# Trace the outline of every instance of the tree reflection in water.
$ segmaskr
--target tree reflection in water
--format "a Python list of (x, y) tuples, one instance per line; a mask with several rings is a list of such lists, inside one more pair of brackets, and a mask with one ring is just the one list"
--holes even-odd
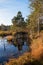
[(15, 36), (15, 40), (14, 45), (16, 45), (17, 46), (19, 51), (23, 49), (22, 48), (24, 44), (28, 46), (30, 46), (31, 42), (31, 40), (28, 36), (28, 33), (26, 32), (18, 32), (13, 36)]

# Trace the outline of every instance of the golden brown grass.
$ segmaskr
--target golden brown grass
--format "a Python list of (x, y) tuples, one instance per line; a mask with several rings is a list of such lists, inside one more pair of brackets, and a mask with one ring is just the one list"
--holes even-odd
[(11, 35), (7, 36), (6, 35), (6, 39), (9, 41), (13, 40), (13, 36)]
[(28, 53), (24, 53), (26, 54), (22, 54), (24, 55), (19, 57), (20, 58), (14, 59), (10, 59), (8, 63), (5, 64), (7, 65), (25, 65), (23, 64), (29, 62), (30, 59), (29, 58), (30, 54)]
[(39, 59), (41, 55), (42, 53), (43, 55), (43, 43), (41, 38), (40, 38), (33, 40), (33, 42), (31, 46), (32, 51), (31, 52), (32, 57), (36, 59)]
[[(43, 33), (41, 33), (40, 37), (37, 38), (38, 38), (33, 40), (32, 43), (30, 47), (31, 47), (31, 52), (29, 53), (29, 52), (25, 53), (21, 56), (19, 58), (16, 59), (10, 59), (8, 63), (6, 63), (6, 65), (32, 65), (28, 63), (31, 61), (31, 64), (34, 60), (38, 60), (39, 61), (38, 63), (35, 61), (35, 65), (37, 63), (37, 65), (39, 65), (40, 62), (42, 62), (40, 65), (43, 65), (43, 58), (42, 57), (43, 57)], [(42, 59), (42, 60), (41, 59)]]

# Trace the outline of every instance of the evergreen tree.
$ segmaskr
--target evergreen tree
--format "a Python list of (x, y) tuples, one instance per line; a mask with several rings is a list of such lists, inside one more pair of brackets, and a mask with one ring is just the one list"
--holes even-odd
[(12, 19), (13, 27), (14, 29), (12, 30), (20, 30), (25, 28), (26, 26), (26, 21), (25, 23), (23, 16), (22, 18), (22, 13), (20, 11), (16, 14), (18, 15)]
[(38, 35), (39, 33), (39, 21), (40, 13), (41, 13), (43, 8), (42, 7), (43, 3), (42, 5), (43, 0), (28, 0), (32, 3), (30, 3), (30, 8), (32, 9), (32, 13), (31, 14), (28, 18), (28, 26), (30, 29), (30, 31), (33, 37), (34, 31), (35, 33), (38, 29)]

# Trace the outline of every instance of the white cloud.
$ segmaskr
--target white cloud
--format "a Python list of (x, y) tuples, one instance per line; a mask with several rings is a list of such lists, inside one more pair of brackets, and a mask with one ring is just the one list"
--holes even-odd
[(10, 12), (6, 9), (0, 9), (0, 24), (9, 25), (11, 24), (11, 16), (12, 18), (11, 12)]
[(17, 12), (20, 11), (23, 13), (23, 17), (25, 17), (26, 16), (28, 11), (27, 12), (27, 8), (26, 7), (25, 9), (26, 5), (25, 3), (22, 3), (17, 0), (18, 1), (14, 0), (0, 0), (0, 24), (10, 25), (11, 23), (11, 19), (14, 17), (12, 16), (16, 16)]
[(6, 1), (7, 0), (0, 0), (0, 3), (2, 3)]

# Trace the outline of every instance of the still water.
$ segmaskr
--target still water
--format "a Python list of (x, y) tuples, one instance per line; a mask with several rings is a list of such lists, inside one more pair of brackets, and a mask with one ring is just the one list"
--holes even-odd
[(0, 63), (4, 61), (8, 60), (8, 58), (14, 58), (15, 57), (16, 58), (23, 54), (23, 53), (28, 51), (28, 47), (25, 41), (23, 47), (22, 45), (22, 50), (18, 50), (18, 47), (17, 46), (15, 47), (12, 42), (8, 42), (6, 38), (0, 38)]

